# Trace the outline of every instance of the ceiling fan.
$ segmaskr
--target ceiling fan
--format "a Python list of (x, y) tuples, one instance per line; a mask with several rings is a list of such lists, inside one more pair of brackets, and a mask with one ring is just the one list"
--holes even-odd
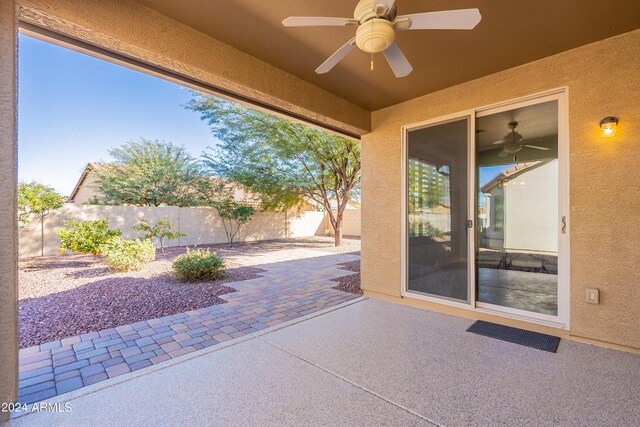
[[(334, 26), (357, 27), (356, 35), (341, 47), (322, 64), (316, 69), (316, 73), (323, 74), (328, 72), (356, 46), (365, 52), (372, 54), (382, 52), (389, 64), (396, 77), (400, 78), (408, 75), (414, 70), (400, 48), (395, 42), (395, 30), (419, 30), (423, 29), (448, 30), (471, 30), (482, 20), (478, 9), (465, 9), (411, 14), (397, 16), (395, 0), (360, 0), (356, 6), (353, 18), (325, 17), (289, 17), (282, 21), (285, 27)], [(373, 59), (371, 65), (373, 70)]]
[(493, 142), (493, 145), (503, 145), (502, 150), (498, 153), (498, 157), (506, 157), (511, 154), (514, 155), (514, 162), (515, 160), (515, 154), (522, 150), (525, 147), (538, 150), (549, 151), (550, 148), (526, 144), (526, 140), (524, 140), (522, 135), (515, 130), (518, 125), (518, 121), (511, 121), (508, 125), (511, 130), (503, 139)]

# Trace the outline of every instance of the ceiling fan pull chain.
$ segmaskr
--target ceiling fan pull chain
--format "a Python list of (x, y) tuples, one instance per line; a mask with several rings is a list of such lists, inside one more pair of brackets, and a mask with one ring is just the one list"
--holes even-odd
[[(372, 48), (371, 56), (370, 67), (370, 71), (373, 72), (374, 70), (374, 55), (373, 50)], [(374, 27), (374, 22), (372, 18), (371, 23), (372, 31), (373, 33)], [(371, 42), (372, 46), (373, 44), (373, 39)], [(374, 10), (375, 8), (376, 7), (374, 3)]]
[[(374, 53), (382, 53), (397, 78), (404, 77), (411, 73), (413, 69), (403, 52), (395, 42), (396, 30), (471, 30), (482, 20), (478, 8), (418, 13), (397, 16), (396, 0), (359, 0), (354, 11), (353, 18), (325, 17), (306, 17), (294, 16), (286, 18), (282, 22), (285, 27), (331, 26), (338, 27), (357, 27), (356, 36), (341, 47), (316, 69), (316, 73), (321, 74), (327, 73), (341, 61), (356, 46), (362, 51), (371, 53), (370, 70), (374, 72)], [(371, 27), (365, 25), (371, 20)]]

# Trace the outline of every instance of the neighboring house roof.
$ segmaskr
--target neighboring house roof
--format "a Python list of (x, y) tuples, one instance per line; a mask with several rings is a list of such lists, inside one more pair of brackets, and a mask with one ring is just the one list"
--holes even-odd
[(548, 162), (546, 161), (535, 161), (531, 162), (525, 162), (517, 164), (514, 166), (501, 172), (498, 174), (483, 186), (481, 188), (481, 193), (489, 193), (493, 189), (503, 183), (515, 178), (520, 175), (524, 173), (532, 170)]
[[(256, 206), (260, 205), (261, 201), (259, 197), (236, 184), (224, 179), (215, 177), (210, 177), (210, 178), (214, 184), (223, 184), (231, 189), (233, 198), (235, 202), (248, 205)], [(111, 165), (98, 162), (91, 162), (87, 164), (77, 182), (71, 194), (67, 200), (67, 203), (75, 203), (75, 200), (81, 190), (82, 189), (86, 189), (88, 179), (91, 174), (100, 169)], [(89, 189), (98, 194), (92, 188)]]
[(232, 182), (226, 179), (214, 177), (210, 177), (211, 181), (216, 185), (221, 184), (225, 186), (231, 190), (233, 199), (236, 203), (255, 206), (259, 206), (261, 202), (260, 198), (255, 194)]
[(67, 203), (74, 203), (77, 195), (80, 190), (84, 185), (89, 174), (94, 171), (103, 166), (105, 164), (98, 162), (89, 162), (85, 167), (81, 175), (69, 197), (67, 200)]

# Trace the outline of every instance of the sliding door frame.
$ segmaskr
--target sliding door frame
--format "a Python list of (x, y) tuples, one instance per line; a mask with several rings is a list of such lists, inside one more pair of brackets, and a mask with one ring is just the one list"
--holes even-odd
[(402, 256), (401, 293), (402, 297), (410, 297), (455, 307), (470, 309), (474, 307), (475, 295), (475, 286), (470, 285), (475, 282), (475, 270), (473, 253), (475, 245), (473, 237), (475, 230), (475, 224), (466, 230), (467, 234), (467, 302), (408, 290), (408, 202), (408, 140), (409, 132), (465, 119), (467, 120), (467, 219), (473, 219), (475, 210), (473, 202), (473, 189), (475, 185), (475, 178), (472, 170), (475, 165), (474, 141), (475, 129), (475, 109), (465, 111), (409, 125), (402, 127), (401, 159), (402, 183), (402, 206), (401, 210), (402, 220), (402, 239), (401, 243)]
[[(529, 322), (568, 330), (570, 315), (570, 245), (569, 232), (570, 228), (569, 201), (569, 134), (568, 87), (562, 87), (498, 103), (463, 111), (434, 119), (406, 125), (401, 128), (401, 169), (402, 177), (401, 184), (402, 202), (401, 213), (402, 217), (401, 238), (401, 296), (418, 299), (440, 304)], [(541, 103), (556, 100), (558, 104), (558, 273), (558, 314), (554, 316), (510, 308), (476, 301), (476, 215), (475, 211), (477, 202), (476, 187), (476, 177), (475, 128), (476, 118)], [(408, 290), (408, 213), (407, 209), (408, 159), (408, 140), (409, 132), (458, 120), (468, 119), (468, 145), (467, 149), (468, 165), (468, 219), (473, 220), (473, 226), (468, 229), (468, 302), (456, 301)]]

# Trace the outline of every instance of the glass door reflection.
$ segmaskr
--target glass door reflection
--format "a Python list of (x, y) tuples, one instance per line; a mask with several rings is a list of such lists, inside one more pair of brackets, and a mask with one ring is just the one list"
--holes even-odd
[(469, 120), (465, 118), (408, 132), (407, 142), (408, 154), (407, 180), (408, 266), (407, 289), (412, 291), (455, 300), (468, 301), (468, 236), (465, 226), (468, 210), (468, 179), (467, 166), (468, 134)]
[(476, 179), (477, 185), (476, 226), (476, 263), (477, 301), (503, 307), (556, 316), (558, 312), (558, 131), (558, 101), (551, 101), (481, 117), (476, 120)]

